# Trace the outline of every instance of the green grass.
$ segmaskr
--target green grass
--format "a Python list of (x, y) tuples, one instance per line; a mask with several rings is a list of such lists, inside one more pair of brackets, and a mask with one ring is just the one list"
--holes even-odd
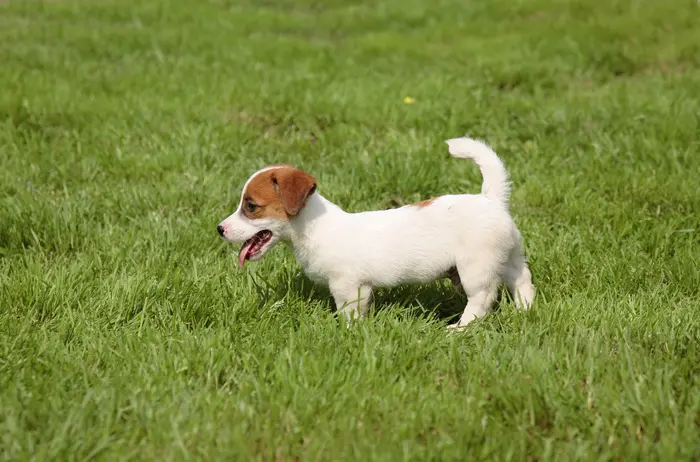
[[(419, 0), (111, 1), (18, 1), (0, 3), (0, 457), (7, 460), (137, 459), (166, 460), (698, 460), (700, 456), (700, 28), (700, 9), (695, 1)], [(328, 291), (305, 280), (289, 249), (279, 246), (260, 263), (236, 269), (235, 248), (220, 241), (214, 226), (235, 208), (240, 188), (250, 173), (268, 163), (291, 162), (316, 176), (322, 194), (350, 211), (390, 207), (445, 193), (478, 192), (482, 178), (472, 163), (450, 159), (442, 140), (467, 133), (489, 141), (501, 155), (515, 183), (511, 209), (521, 230), (539, 293), (533, 310), (520, 314), (509, 301), (461, 335), (447, 336), (443, 327), (467, 302), (444, 283), (380, 291), (371, 319), (349, 329), (337, 323)]]

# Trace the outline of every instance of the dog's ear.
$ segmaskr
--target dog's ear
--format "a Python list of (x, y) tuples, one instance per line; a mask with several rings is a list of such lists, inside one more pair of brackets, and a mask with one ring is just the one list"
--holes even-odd
[(315, 179), (299, 169), (289, 169), (281, 169), (271, 175), (273, 185), (279, 196), (281, 202), (286, 213), (290, 216), (296, 216), (306, 203), (309, 196), (315, 192), (316, 188), (316, 183)]

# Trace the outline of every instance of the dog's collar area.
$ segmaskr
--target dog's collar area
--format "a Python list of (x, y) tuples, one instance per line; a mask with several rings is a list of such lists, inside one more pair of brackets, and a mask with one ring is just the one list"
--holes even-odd
[(263, 230), (258, 232), (249, 239), (245, 241), (240, 250), (238, 262), (240, 267), (242, 268), (246, 260), (249, 260), (259, 254), (263, 247), (269, 242), (272, 237), (272, 232), (269, 230)]

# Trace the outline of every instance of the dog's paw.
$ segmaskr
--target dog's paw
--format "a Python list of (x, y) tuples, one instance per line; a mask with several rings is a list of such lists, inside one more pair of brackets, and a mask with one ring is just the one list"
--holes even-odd
[(458, 333), (463, 332), (466, 330), (467, 326), (458, 322), (453, 324), (446, 326), (447, 332), (450, 334)]

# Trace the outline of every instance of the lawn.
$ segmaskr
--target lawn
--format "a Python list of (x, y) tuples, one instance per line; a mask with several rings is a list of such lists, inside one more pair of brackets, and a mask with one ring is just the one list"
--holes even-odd
[[(6, 460), (358, 460), (699, 460), (700, 446), (700, 7), (695, 1), (613, 0), (562, 1), (344, 0), (19, 1), (0, 1), (0, 457)], [(305, 279), (288, 247), (278, 245), (263, 261), (236, 268), (236, 247), (219, 240), (215, 226), (236, 208), (242, 185), (251, 173), (269, 163), (291, 162), (317, 177), (320, 193), (349, 211), (394, 207), (447, 193), (479, 192), (482, 177), (472, 162), (449, 158), (444, 140), (466, 134), (488, 141), (502, 157), (514, 184), (511, 209), (522, 233), (538, 292), (533, 309), (523, 314), (505, 297), (496, 311), (457, 335), (446, 335), (445, 325), (463, 310), (467, 299), (446, 282), (380, 291), (370, 318), (348, 329), (338, 322), (328, 290)]]

